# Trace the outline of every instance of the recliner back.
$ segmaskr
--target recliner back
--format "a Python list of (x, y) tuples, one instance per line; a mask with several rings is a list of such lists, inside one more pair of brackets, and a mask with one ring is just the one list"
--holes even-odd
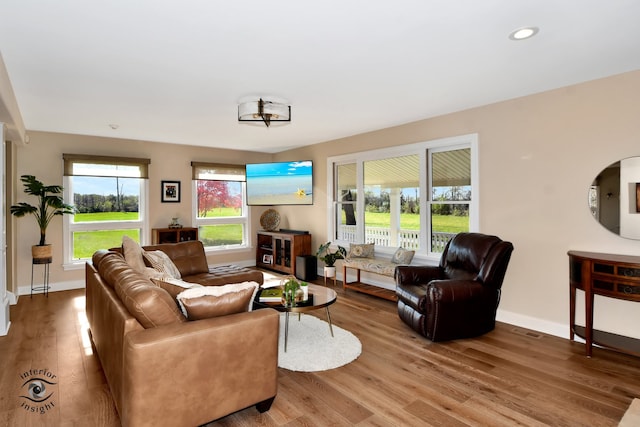
[(500, 288), (504, 278), (513, 247), (510, 242), (506, 242), (495, 236), (478, 233), (459, 233), (450, 240), (445, 247), (440, 262), (440, 266), (444, 271), (447, 278), (459, 280), (477, 280), (485, 285)]

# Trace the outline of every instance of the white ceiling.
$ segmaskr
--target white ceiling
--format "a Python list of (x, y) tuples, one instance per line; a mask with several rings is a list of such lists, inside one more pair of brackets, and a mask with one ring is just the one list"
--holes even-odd
[[(212, 0), (3, 0), (0, 9), (0, 48), (26, 129), (115, 137), (266, 152), (274, 152), (379, 129), (624, 72), (640, 69), (640, 0), (334, 0), (224, 1)], [(249, 96), (285, 99), (292, 104), (292, 122), (284, 126), (268, 128), (237, 123), (237, 103)], [(513, 29), (533, 25), (541, 29), (534, 39), (513, 42), (507, 37)]]

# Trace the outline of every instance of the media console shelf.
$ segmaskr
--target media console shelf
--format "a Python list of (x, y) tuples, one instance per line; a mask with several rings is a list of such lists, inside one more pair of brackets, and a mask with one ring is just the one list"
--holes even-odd
[(176, 243), (185, 241), (198, 240), (198, 228), (190, 227), (184, 227), (182, 228), (156, 228), (152, 229), (152, 244)]
[(257, 235), (256, 266), (262, 268), (274, 270), (289, 275), (296, 275), (296, 258), (299, 256), (311, 255), (311, 234), (296, 232), (274, 231), (275, 232), (259, 231)]
[[(586, 340), (586, 356), (591, 358), (593, 344), (628, 354), (640, 356), (640, 340), (608, 332), (593, 329), (593, 317), (594, 295), (598, 295), (625, 300), (640, 302), (640, 257), (600, 253), (569, 251), (570, 283), (570, 339), (574, 341), (574, 334)], [(585, 295), (585, 327), (575, 325), (576, 295), (577, 288), (583, 290)]]

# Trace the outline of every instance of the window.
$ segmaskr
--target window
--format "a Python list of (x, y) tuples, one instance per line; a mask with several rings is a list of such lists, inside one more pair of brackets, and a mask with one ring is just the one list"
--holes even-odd
[(248, 214), (248, 209), (245, 202), (245, 171), (243, 165), (229, 165), (192, 162), (192, 172), (194, 183), (194, 222), (199, 230), (199, 238), (206, 248), (221, 249), (242, 248), (248, 246), (249, 227)]
[(478, 199), (472, 189), (478, 185), (475, 173), (477, 169), (477, 135), (468, 135), (459, 137), (328, 158), (328, 170), (333, 170), (328, 185), (328, 194), (332, 197), (333, 217), (330, 239), (339, 244), (358, 243), (376, 243), (376, 251), (392, 253), (399, 246), (416, 251), (423, 256), (439, 256), (448, 240), (458, 232), (478, 230), (477, 212)]
[(75, 206), (77, 210), (76, 215), (64, 215), (65, 236), (64, 253), (66, 264), (79, 264), (90, 258), (96, 250), (120, 246), (123, 236), (127, 235), (142, 244), (146, 244), (145, 237), (147, 233), (146, 201), (149, 159), (144, 159), (64, 154), (64, 176), (65, 200)]
[(428, 166), (429, 185), (431, 197), (427, 199), (426, 203), (430, 208), (428, 222), (431, 226), (430, 252), (441, 253), (449, 239), (456, 233), (470, 231), (470, 203), (472, 199), (471, 182), (471, 148), (452, 148), (446, 147), (438, 149), (428, 150), (429, 161)]

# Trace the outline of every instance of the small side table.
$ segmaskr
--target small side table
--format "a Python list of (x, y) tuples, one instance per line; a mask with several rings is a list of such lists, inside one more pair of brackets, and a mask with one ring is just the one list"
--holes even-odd
[[(32, 258), (31, 284), (31, 298), (34, 292), (43, 292), (48, 298), (49, 287), (49, 277), (50, 265), (52, 262), (52, 257), (45, 258)], [(39, 286), (34, 286), (34, 265), (44, 265), (43, 278), (43, 285)]]
[(333, 278), (333, 286), (335, 287), (337, 284), (337, 272), (334, 267), (333, 275), (328, 275), (327, 271), (328, 270), (324, 269), (324, 286), (327, 286), (327, 279), (329, 279)]

